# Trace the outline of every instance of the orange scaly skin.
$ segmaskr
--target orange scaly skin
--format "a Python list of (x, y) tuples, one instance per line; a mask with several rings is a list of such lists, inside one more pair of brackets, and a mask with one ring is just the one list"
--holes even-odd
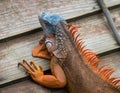
[[(45, 42), (46, 37), (43, 37), (40, 41), (39, 45), (36, 46), (33, 50), (33, 56), (47, 59), (51, 60), (50, 66), (51, 68), (52, 75), (44, 75), (44, 73), (42, 67), (37, 66), (34, 62), (29, 63), (26, 61), (24, 60), (23, 62), (25, 63), (19, 63), (19, 65), (23, 66), (27, 71), (30, 75), (34, 81), (44, 86), (52, 88), (61, 88), (67, 86), (69, 93), (120, 93), (120, 84), (119, 86), (120, 79), (110, 77), (114, 70), (113, 68), (107, 68), (108, 64), (106, 64), (100, 67), (98, 67), (98, 64), (103, 60), (101, 60), (97, 57), (96, 53), (91, 52), (89, 49), (85, 49), (84, 43), (83, 43), (82, 39), (79, 39), (80, 35), (77, 32), (78, 27), (73, 26), (70, 24), (67, 25), (62, 22), (61, 21), (57, 26), (61, 28), (59, 29), (55, 28), (60, 31), (58, 32), (56, 32), (55, 36), (53, 35), (51, 36), (50, 34), (49, 38), (53, 43), (55, 40), (55, 44), (48, 46), (50, 47), (46, 47), (47, 45)], [(58, 45), (58, 40), (59, 42), (59, 43), (62, 43)], [(63, 46), (61, 49), (61, 44)], [(56, 45), (57, 43), (57, 47), (56, 49)]]

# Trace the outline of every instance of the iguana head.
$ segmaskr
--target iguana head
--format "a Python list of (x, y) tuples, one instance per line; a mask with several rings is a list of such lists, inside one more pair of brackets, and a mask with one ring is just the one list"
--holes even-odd
[(56, 14), (51, 14), (43, 13), (39, 16), (39, 20), (41, 25), (44, 32), (45, 45), (48, 51), (49, 52), (55, 56), (60, 59), (63, 59), (67, 57), (66, 46), (65, 39), (66, 41), (67, 36), (63, 29), (62, 24), (67, 25), (66, 21), (60, 16)]

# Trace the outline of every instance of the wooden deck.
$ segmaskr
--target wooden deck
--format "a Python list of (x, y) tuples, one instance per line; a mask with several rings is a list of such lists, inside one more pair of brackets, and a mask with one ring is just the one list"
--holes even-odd
[[(48, 12), (52, 12), (57, 13), (61, 15), (67, 20), (72, 23), (76, 25), (80, 25), (81, 27), (79, 30), (79, 32), (84, 39), (85, 43), (89, 49), (90, 49), (96, 52), (101, 55), (102, 54), (105, 61), (106, 62), (110, 63), (112, 67), (115, 67), (116, 71), (116, 73), (112, 75), (118, 76), (120, 74), (119, 69), (120, 68), (119, 55), (120, 46), (118, 46), (111, 34), (110, 28), (108, 26), (103, 14), (98, 10), (100, 10), (95, 0), (54, 0), (50, 2), (48, 1), (50, 0), (22, 0), (18, 1), (10, 0), (2, 0), (4, 1), (0, 1), (0, 87), (4, 85), (4, 84), (8, 84), (9, 85), (9, 83), (28, 76), (24, 71), (22, 68), (18, 68), (17, 64), (23, 59), (32, 60), (36, 62), (39, 65), (43, 66), (45, 71), (49, 69), (49, 62), (46, 60), (32, 57), (31, 52), (31, 51), (36, 44), (38, 44), (39, 40), (41, 37), (43, 33), (40, 26), (37, 15), (43, 11)], [(0, 89), (0, 93), (9, 93), (15, 93), (29, 93), (27, 92), (34, 93), (67, 93), (65, 89), (50, 89), (39, 86), (29, 80), (20, 83), (14, 84)], [(120, 33), (120, 0), (105, 0), (105, 4), (106, 3), (108, 7), (112, 7), (111, 9), (111, 13), (115, 23)], [(119, 52), (112, 53), (112, 52), (117, 50)], [(30, 90), (29, 87), (34, 87)], [(118, 6), (114, 8), (113, 7), (113, 6)], [(107, 54), (106, 56), (104, 55)], [(27, 89), (29, 90), (24, 90)]]

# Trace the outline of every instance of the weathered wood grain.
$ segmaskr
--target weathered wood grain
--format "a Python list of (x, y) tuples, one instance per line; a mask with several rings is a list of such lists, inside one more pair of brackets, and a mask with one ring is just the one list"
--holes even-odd
[[(0, 40), (3, 39), (17, 35), (23, 33), (28, 32), (32, 30), (40, 27), (40, 25), (38, 19), (38, 14), (44, 11), (47, 12), (52, 12), (57, 13), (64, 17), (65, 19), (69, 19), (83, 15), (94, 12), (98, 10), (99, 10), (99, 8), (96, 2), (96, 0), (51, 0), (53, 1), (45, 0), (18, 0), (20, 1), (12, 0), (4, 0), (0, 1)], [(104, 0), (108, 7), (115, 6), (113, 5), (118, 5), (120, 4), (120, 0)]]
[(38, 85), (33, 82), (29, 80), (22, 82), (6, 87), (0, 89), (0, 93), (68, 93), (67, 90), (63, 89), (52, 89), (46, 88), (40, 85)]
[[(22, 68), (18, 68), (17, 64), (18, 64), (19, 61), (22, 61), (22, 59), (32, 60), (36, 62), (38, 65), (42, 65), (43, 66), (45, 70), (49, 69), (49, 62), (45, 60), (38, 58), (33, 58), (31, 54), (31, 51), (33, 47), (37, 44), (38, 44), (40, 38), (43, 32), (41, 30), (40, 32), (36, 32), (36, 33), (25, 36), (22, 36), (15, 39), (4, 42), (5, 43), (0, 43), (0, 84), (2, 84), (18, 79), (26, 76), (26, 74), (24, 73)], [(79, 29), (79, 32), (84, 39), (87, 46), (89, 48), (94, 51), (98, 53), (98, 54), (101, 53), (115, 49), (120, 47), (116, 44), (116, 43), (114, 39), (113, 39), (106, 22), (101, 14), (97, 14), (99, 15), (88, 16), (90, 17), (80, 19), (73, 22), (73, 24), (79, 25), (83, 26)], [(120, 8), (118, 8), (111, 11), (112, 15), (119, 30), (120, 32)]]

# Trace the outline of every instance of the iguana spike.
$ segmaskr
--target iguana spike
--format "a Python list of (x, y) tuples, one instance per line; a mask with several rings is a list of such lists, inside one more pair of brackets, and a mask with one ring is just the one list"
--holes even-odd
[(81, 41), (78, 47), (81, 51), (82, 48), (84, 43), (85, 42)]
[(105, 76), (110, 72), (112, 72), (110, 71), (114, 68), (110, 68), (102, 70), (99, 74), (101, 74), (102, 77), (106, 79)]
[(77, 27), (73, 26), (70, 28), (70, 32), (75, 30), (76, 31), (77, 31)]
[(91, 64), (93, 61), (94, 63), (94, 61), (96, 58), (96, 56), (93, 56), (88, 59), (88, 63)]
[(70, 32), (76, 30), (77, 32), (79, 27), (80, 29), (80, 26), (74, 26), (70, 24), (70, 25), (67, 26), (70, 28)]
[(113, 69), (108, 73), (107, 73), (105, 77), (106, 79), (107, 81), (113, 73), (114, 72), (116, 71)]
[(117, 79), (111, 83), (114, 85), (117, 85), (120, 81), (120, 79)]
[(102, 60), (98, 60), (92, 65), (95, 69), (97, 67), (100, 62), (102, 62)]
[(80, 26), (73, 26), (73, 25), (69, 23), (67, 26), (68, 26), (69, 30), (72, 35), (73, 38), (75, 34), (78, 30), (79, 27), (80, 29)]
[(95, 53), (89, 52), (87, 54), (86, 52), (85, 58), (88, 62), (90, 62), (88, 60), (92, 57), (97, 55), (93, 54)]
[(72, 25), (72, 23), (70, 23), (68, 24), (67, 25), (69, 29)]
[(109, 81), (110, 82), (112, 83), (116, 78), (110, 78)]
[[(84, 50), (86, 46), (84, 45), (83, 44), (80, 48), (81, 51)], [(83, 43), (84, 43), (84, 42), (83, 41)]]
[(84, 55), (87, 59), (89, 56), (96, 55), (94, 54), (90, 51), (88, 51), (84, 53)]
[(104, 67), (109, 65), (110, 64), (105, 64), (99, 68), (98, 69), (98, 73), (100, 73)]
[(71, 32), (73, 38), (74, 36), (77, 31), (76, 30)]
[(83, 56), (84, 55), (90, 51), (90, 49), (86, 49), (82, 51)]
[(76, 41), (77, 47), (79, 46), (79, 45), (82, 40), (83, 39), (80, 39)]
[(75, 38), (75, 39), (76, 44), (80, 35), (79, 33)]

